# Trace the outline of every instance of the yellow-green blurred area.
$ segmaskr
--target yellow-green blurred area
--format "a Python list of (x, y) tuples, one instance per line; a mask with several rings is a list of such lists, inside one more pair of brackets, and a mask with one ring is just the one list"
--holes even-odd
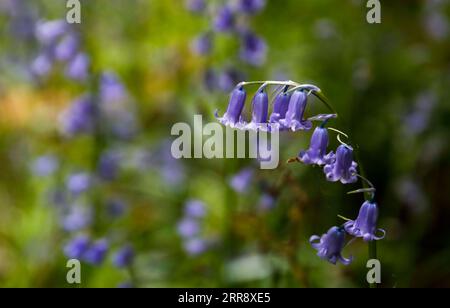
[[(347, 195), (348, 191), (360, 188), (360, 184), (344, 185), (327, 182), (321, 168), (285, 162), (309, 146), (311, 132), (286, 133), (281, 136), (280, 166), (274, 170), (260, 170), (258, 161), (239, 159), (174, 159), (170, 158), (171, 128), (177, 122), (192, 123), (194, 114), (202, 114), (204, 123), (215, 121), (214, 112), (217, 108), (221, 114), (226, 110), (230, 91), (210, 90), (205, 84), (205, 74), (213, 70), (218, 76), (228, 69), (237, 69), (246, 80), (290, 80), (318, 85), (340, 116), (328, 125), (349, 134), (362, 172), (377, 188), (376, 200), (380, 211), (378, 226), (387, 232), (386, 238), (378, 243), (378, 257), (382, 266), (382, 287), (450, 287), (450, 168), (449, 164), (450, 74), (450, 0), (381, 1), (381, 24), (369, 24), (366, 19), (368, 11), (366, 0), (267, 0), (264, 8), (256, 14), (240, 15), (237, 22), (263, 38), (268, 46), (264, 65), (251, 66), (240, 59), (240, 38), (236, 33), (215, 33), (212, 26), (214, 11), (223, 5), (235, 5), (235, 1), (208, 0), (211, 10), (201, 15), (189, 11), (184, 0), (81, 0), (81, 24), (70, 26), (79, 39), (77, 50), (89, 56), (89, 77), (79, 82), (67, 78), (65, 61), (55, 62), (45, 76), (37, 76), (31, 69), (37, 57), (49, 50), (36, 37), (36, 24), (52, 20), (66, 20), (66, 1), (46, 0), (0, 0), (0, 287), (116, 287), (120, 285), (140, 287), (366, 287), (368, 248), (362, 240), (350, 241), (342, 254), (355, 257), (351, 266), (333, 265), (319, 258), (308, 242), (311, 235), (324, 233), (332, 226), (345, 223), (338, 215), (355, 219), (363, 200), (363, 194)], [(69, 136), (62, 131), (66, 114), (75, 100), (87, 94), (98, 99), (101, 76), (106, 72), (116, 75), (127, 94), (126, 101), (111, 118), (97, 118), (91, 131)], [(99, 264), (82, 261), (81, 285), (68, 285), (65, 248), (78, 235), (87, 236), (94, 243), (103, 239), (107, 242), (107, 251)], [(205, 215), (196, 220), (201, 244), (188, 241), (179, 234), (187, 204), (194, 199), (205, 205)], [(209, 54), (201, 56), (192, 51), (193, 39), (208, 31), (214, 32), (213, 47)], [(99, 176), (103, 154), (118, 153), (118, 169), (112, 180)], [(230, 180), (246, 167), (252, 170), (251, 182), (242, 193), (231, 189)], [(89, 187), (81, 193), (70, 194), (71, 178), (80, 172), (90, 177)], [(115, 265), (115, 254), (126, 245), (133, 247), (135, 258), (125, 268)], [(104, 132), (109, 128), (127, 129), (134, 126), (133, 135), (119, 138)], [(311, 98), (311, 113), (327, 112), (318, 99)], [(110, 205), (119, 199), (123, 204), (121, 215), (112, 215)], [(90, 217), (80, 222), (73, 210), (79, 208)], [(267, 195), (275, 200), (269, 210), (262, 206)], [(330, 151), (338, 146), (334, 132), (330, 138)], [(125, 122), (120, 113), (133, 116), (133, 122)], [(248, 87), (250, 97), (258, 87)], [(251, 109), (248, 97), (246, 112)], [(191, 253), (201, 246), (202, 252)]]

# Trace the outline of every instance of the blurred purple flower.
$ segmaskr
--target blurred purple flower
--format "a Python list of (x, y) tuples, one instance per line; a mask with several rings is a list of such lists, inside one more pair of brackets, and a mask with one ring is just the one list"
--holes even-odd
[(113, 263), (116, 267), (121, 268), (123, 268), (129, 266), (133, 261), (135, 254), (134, 249), (129, 245), (127, 245), (122, 248), (113, 255)]
[(312, 136), (309, 149), (305, 151), (301, 151), (299, 155), (299, 160), (304, 163), (309, 165), (314, 164), (321, 166), (321, 165), (330, 164), (334, 161), (335, 158), (333, 152), (327, 153), (327, 149), (329, 141), (328, 132), (326, 128), (321, 127), (317, 127), (314, 132)]
[(73, 259), (81, 259), (82, 257), (89, 247), (90, 243), (90, 239), (86, 236), (84, 235), (79, 235), (72, 239), (65, 245), (63, 249), (64, 253), (68, 258)]
[(214, 18), (213, 25), (214, 23), (214, 29), (218, 32), (228, 32), (234, 29), (235, 17), (232, 10), (227, 6), (226, 5), (219, 8)]
[(268, 211), (273, 209), (275, 205), (276, 201), (274, 197), (271, 195), (267, 193), (264, 193), (260, 198), (258, 207), (260, 211)]
[(219, 74), (217, 82), (217, 85), (220, 90), (226, 92), (232, 91), (238, 83), (242, 81), (244, 77), (242, 73), (234, 69), (230, 68), (224, 70)]
[(100, 84), (100, 101), (104, 104), (111, 104), (115, 102), (122, 103), (128, 99), (128, 94), (124, 86), (116, 74), (110, 72), (106, 72), (101, 75)]
[(48, 75), (52, 69), (53, 67), (54, 62), (52, 58), (51, 58), (49, 54), (44, 52), (44, 53), (39, 54), (33, 61), (30, 68), (32, 74), (38, 77), (42, 77)]
[(185, 0), (185, 5), (187, 9), (188, 10), (195, 13), (200, 13), (206, 10), (206, 0)]
[(218, 77), (216, 73), (213, 69), (207, 69), (204, 74), (203, 77), (203, 83), (206, 90), (211, 92), (213, 91), (217, 88), (218, 84)]
[(344, 145), (340, 145), (336, 151), (336, 158), (334, 162), (326, 165), (324, 168), (324, 172), (326, 175), (328, 181), (335, 182), (339, 181), (343, 184), (356, 183), (357, 179), (356, 173), (357, 163), (353, 161), (353, 149), (348, 146)]
[(241, 43), (240, 58), (247, 63), (254, 66), (260, 66), (264, 64), (266, 60), (267, 52), (267, 45), (265, 41), (250, 31), (244, 31), (241, 36)]
[(125, 202), (123, 200), (117, 199), (110, 199), (106, 204), (107, 211), (108, 215), (112, 217), (113, 218), (118, 218), (124, 215), (125, 212), (127, 207)]
[(55, 46), (54, 53), (55, 58), (59, 61), (68, 61), (73, 58), (76, 54), (79, 47), (79, 42), (78, 38), (74, 35), (67, 35)]
[(33, 163), (32, 168), (33, 173), (37, 176), (41, 177), (45, 177), (50, 175), (54, 173), (57, 169), (59, 167), (59, 163), (57, 158), (53, 155), (44, 155), (46, 156), (41, 156), (36, 159)]
[(199, 234), (200, 228), (199, 224), (196, 219), (190, 218), (185, 218), (178, 223), (178, 227), (177, 227), (179, 235), (184, 238), (191, 238)]
[(289, 129), (293, 131), (304, 130), (308, 130), (312, 128), (312, 123), (309, 121), (303, 119), (303, 118), (307, 104), (307, 95), (302, 91), (295, 91), (292, 95), (290, 99), (289, 106), (285, 118), (279, 121), (282, 129)]
[(197, 200), (190, 200), (186, 203), (185, 208), (185, 216), (193, 218), (201, 218), (205, 216), (206, 212), (205, 204), (201, 201)]
[(253, 179), (254, 171), (250, 168), (246, 168), (241, 171), (237, 174), (231, 178), (230, 183), (229, 183), (231, 187), (232, 188), (238, 193), (244, 193), (249, 187)]
[(446, 17), (442, 12), (436, 11), (430, 11), (425, 17), (425, 26), (426, 30), (430, 37), (436, 40), (443, 40), (447, 38), (450, 32), (450, 26), (448, 21)]
[(89, 75), (89, 70), (90, 60), (88, 56), (84, 53), (78, 53), (68, 64), (65, 73), (67, 77), (72, 79), (76, 81), (86, 81)]
[[(385, 231), (382, 229), (377, 229), (378, 209), (377, 204), (373, 202), (367, 201), (362, 205), (359, 214), (355, 221), (349, 221), (345, 223), (344, 227), (347, 233), (353, 236), (362, 238), (366, 241), (380, 240), (385, 237)], [(382, 234), (379, 238), (376, 234), (378, 231)]]
[(76, 173), (69, 176), (66, 182), (66, 184), (68, 191), (74, 195), (78, 195), (88, 190), (92, 184), (92, 180), (90, 175), (86, 173)]
[(335, 265), (339, 260), (343, 265), (348, 265), (352, 262), (352, 258), (347, 259), (342, 256), (341, 252), (344, 247), (345, 243), (345, 233), (344, 228), (332, 227), (328, 232), (320, 237), (316, 235), (312, 236), (309, 241), (313, 248), (318, 251), (317, 255), (321, 258)]
[(90, 264), (95, 265), (100, 265), (104, 260), (106, 256), (109, 246), (108, 242), (104, 239), (101, 239), (90, 245), (83, 255), (83, 260)]
[(186, 241), (184, 245), (184, 248), (187, 254), (191, 256), (197, 256), (203, 253), (207, 250), (207, 242), (202, 239), (197, 238), (193, 238)]
[(252, 14), (256, 13), (260, 11), (264, 8), (266, 4), (266, 0), (238, 0), (237, 3), (237, 7), (238, 11), (244, 13), (248, 14)]
[(191, 48), (194, 53), (198, 55), (203, 56), (210, 54), (211, 51), (213, 46), (212, 37), (211, 33), (203, 33), (193, 40)]
[(62, 130), (65, 135), (71, 136), (82, 133), (89, 133), (94, 130), (96, 115), (97, 117), (97, 111), (93, 101), (91, 97), (86, 95), (74, 101), (68, 109), (64, 111), (61, 117), (61, 121)]
[(92, 212), (89, 208), (83, 205), (77, 204), (71, 207), (68, 214), (63, 217), (62, 222), (63, 227), (65, 231), (72, 232), (79, 231), (88, 227), (92, 222), (93, 217)]
[(119, 171), (120, 166), (121, 154), (116, 151), (105, 151), (101, 156), (98, 165), (98, 173), (101, 179), (105, 180), (106, 181), (112, 181), (116, 179)]
[(37, 23), (35, 31), (36, 37), (40, 43), (46, 45), (54, 43), (58, 39), (67, 32), (69, 28), (69, 24), (64, 20), (53, 20), (51, 21), (41, 21)]

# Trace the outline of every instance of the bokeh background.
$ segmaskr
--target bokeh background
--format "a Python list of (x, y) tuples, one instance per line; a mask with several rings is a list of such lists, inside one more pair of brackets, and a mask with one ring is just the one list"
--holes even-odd
[[(261, 171), (254, 160), (173, 160), (170, 154), (172, 124), (192, 121), (194, 114), (202, 114), (205, 121), (214, 121), (214, 109), (225, 110), (231, 88), (241, 80), (291, 80), (318, 85), (341, 116), (333, 125), (350, 135), (365, 173), (378, 188), (377, 199), (380, 209), (379, 226), (387, 230), (387, 237), (378, 243), (378, 256), (382, 263), (382, 287), (450, 287), (449, 105), (450, 63), (450, 0), (382, 1), (382, 24), (367, 24), (365, 0), (267, 0), (264, 6), (249, 12), (236, 6), (237, 1), (209, 1), (205, 10), (194, 1), (132, 0), (108, 0), (82, 1), (82, 24), (67, 26), (65, 1), (45, 0), (0, 0), (0, 287), (66, 287), (67, 259), (87, 249), (82, 258), (82, 287), (366, 287), (367, 245), (358, 240), (345, 247), (343, 255), (356, 257), (351, 266), (332, 265), (318, 258), (307, 241), (312, 234), (320, 234), (343, 221), (336, 216), (354, 217), (363, 201), (363, 195), (345, 195), (348, 190), (359, 188), (325, 182), (322, 170), (298, 164), (288, 165), (284, 162), (309, 145), (310, 131), (282, 135), (281, 164), (277, 170)], [(227, 12), (235, 16), (235, 31), (226, 31)], [(313, 100), (313, 108), (322, 113), (321, 105)], [(333, 139), (329, 147), (336, 148), (337, 142)], [(225, 5), (231, 12), (221, 11)]]

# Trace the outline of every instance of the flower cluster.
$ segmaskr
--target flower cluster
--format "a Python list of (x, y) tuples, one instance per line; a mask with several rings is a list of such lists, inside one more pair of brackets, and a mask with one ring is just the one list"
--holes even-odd
[[(209, 30), (199, 35), (192, 41), (191, 46), (194, 53), (200, 56), (208, 56), (213, 52), (214, 44), (214, 39), (217, 35), (228, 34), (238, 39), (240, 47), (238, 55), (240, 60), (245, 63), (252, 66), (260, 66), (264, 64), (266, 60), (268, 48), (265, 40), (256, 34), (248, 27), (249, 21), (249, 17), (263, 10), (265, 6), (265, 0), (247, 0), (227, 1), (219, 6), (217, 6), (204, 0), (186, 0), (186, 8), (193, 13), (202, 15), (209, 19), (211, 26)], [(208, 90), (219, 89), (225, 91), (231, 90), (234, 85), (241, 80), (243, 74), (237, 69), (228, 67), (221, 70), (221, 74), (211, 69), (207, 70), (204, 76), (205, 85)]]
[[(339, 261), (346, 265), (351, 263), (352, 258), (344, 258), (341, 253), (345, 245), (346, 234), (362, 239), (367, 242), (383, 239), (386, 231), (377, 228), (378, 207), (374, 200), (375, 187), (369, 181), (357, 173), (358, 164), (353, 159), (353, 147), (341, 141), (340, 137), (347, 135), (335, 129), (331, 129), (339, 133), (337, 140), (341, 143), (334, 152), (328, 150), (329, 142), (329, 137), (327, 125), (330, 120), (338, 116), (334, 113), (319, 115), (305, 119), (305, 112), (307, 105), (308, 95), (313, 94), (330, 107), (319, 88), (312, 85), (302, 85), (289, 81), (282, 82), (268, 81), (265, 82), (240, 82), (231, 94), (227, 110), (223, 116), (219, 117), (216, 111), (216, 118), (223, 124), (237, 129), (263, 131), (303, 131), (312, 129), (312, 121), (322, 121), (321, 125), (316, 127), (312, 135), (309, 148), (300, 152), (294, 160), (307, 165), (316, 165), (322, 167), (327, 180), (331, 182), (340, 182), (344, 184), (356, 183), (359, 177), (368, 183), (371, 187), (358, 190), (351, 193), (371, 192), (373, 197), (362, 205), (358, 216), (355, 220), (348, 220), (342, 227), (333, 227), (325, 234), (321, 236), (314, 235), (310, 239), (311, 246), (318, 251), (318, 256), (334, 264)], [(243, 115), (244, 108), (247, 97), (244, 87), (253, 84), (262, 84), (253, 98), (252, 103), (252, 114), (251, 121), (246, 121)], [(249, 171), (244, 170), (232, 179), (231, 184), (237, 191), (244, 190), (251, 177)], [(273, 101), (273, 110), (269, 117), (269, 100), (266, 89), (267, 85), (277, 85), (279, 90)]]
[(184, 242), (183, 246), (186, 253), (192, 256), (196, 256), (202, 254), (208, 249), (209, 245), (209, 241), (201, 237), (201, 219), (205, 218), (206, 212), (206, 208), (203, 202), (196, 200), (189, 200), (185, 205), (184, 212), (184, 216), (178, 224), (178, 233)]
[(312, 127), (312, 121), (317, 120), (324, 120), (336, 117), (336, 114), (323, 114), (309, 118), (305, 118), (305, 113), (308, 101), (308, 97), (313, 91), (319, 89), (307, 85), (303, 86), (290, 82), (280, 82), (276, 85), (283, 85), (283, 88), (273, 100), (273, 109), (269, 116), (269, 97), (267, 93), (267, 87), (269, 83), (264, 83), (258, 90), (252, 100), (252, 109), (251, 120), (245, 120), (243, 113), (247, 98), (247, 94), (244, 87), (247, 83), (241, 83), (232, 91), (227, 109), (223, 116), (219, 116), (217, 110), (215, 116), (220, 122), (225, 125), (236, 129), (262, 131), (295, 131), (310, 130)]

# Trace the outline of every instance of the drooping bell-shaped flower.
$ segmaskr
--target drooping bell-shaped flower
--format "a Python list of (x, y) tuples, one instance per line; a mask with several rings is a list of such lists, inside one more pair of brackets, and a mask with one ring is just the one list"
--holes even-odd
[(238, 0), (237, 3), (237, 8), (241, 13), (250, 14), (254, 14), (260, 11), (264, 8), (266, 4), (266, 0)]
[(87, 236), (83, 235), (79, 235), (72, 239), (64, 246), (63, 250), (66, 257), (73, 259), (80, 259), (89, 247), (90, 243), (90, 239)]
[(200, 56), (204, 56), (210, 54), (211, 51), (213, 47), (213, 43), (211, 34), (209, 33), (204, 33), (195, 38), (192, 43), (191, 46), (192, 51), (196, 54)]
[(241, 87), (242, 88), (236, 88), (231, 94), (229, 104), (226, 112), (222, 118), (219, 117), (216, 110), (216, 118), (223, 124), (230, 127), (235, 128), (244, 128), (245, 124), (241, 116), (245, 104), (246, 98), (246, 94), (245, 90)]
[(305, 164), (312, 165), (314, 164), (319, 165), (323, 165), (332, 163), (334, 159), (333, 151), (327, 154), (327, 147), (329, 142), (328, 131), (326, 128), (321, 127), (317, 127), (314, 132), (312, 136), (310, 145), (309, 149), (305, 151), (301, 151), (299, 155), (299, 160)]
[(238, 193), (244, 193), (249, 187), (250, 186), (253, 179), (254, 171), (250, 168), (245, 168), (231, 178), (229, 182), (231, 188)]
[(89, 75), (89, 70), (90, 60), (88, 56), (84, 53), (79, 53), (69, 62), (66, 69), (65, 74), (67, 77), (79, 82), (86, 81)]
[(344, 184), (355, 183), (357, 179), (356, 173), (357, 163), (353, 161), (353, 149), (346, 145), (340, 145), (336, 152), (336, 157), (333, 163), (327, 164), (324, 168), (324, 172), (326, 175), (328, 181), (335, 182), (340, 181)]
[(279, 121), (283, 128), (294, 131), (304, 130), (308, 130), (312, 128), (312, 123), (309, 121), (303, 119), (303, 118), (307, 103), (307, 94), (302, 91), (295, 91), (291, 96), (288, 109), (286, 113), (285, 119)]
[(54, 54), (55, 58), (59, 61), (68, 61), (75, 56), (76, 53), (79, 47), (79, 39), (74, 35), (67, 35), (55, 46), (54, 50)]
[(206, 212), (206, 207), (204, 203), (202, 201), (198, 200), (189, 200), (185, 205), (185, 210), (184, 208), (185, 216), (192, 218), (201, 218), (205, 216)]
[(38, 41), (43, 44), (49, 44), (53, 43), (68, 31), (69, 25), (66, 21), (61, 19), (62, 20), (43, 21), (39, 22), (36, 26), (35, 30), (35, 34)]
[[(367, 201), (363, 203), (360, 209), (358, 217), (353, 221), (349, 221), (343, 226), (348, 233), (353, 236), (362, 238), (366, 241), (380, 240), (385, 237), (385, 231), (382, 229), (377, 229), (378, 209), (377, 204), (371, 201)], [(379, 236), (375, 235), (378, 231), (382, 234)]]
[(352, 262), (352, 258), (344, 258), (341, 253), (345, 245), (345, 229), (337, 227), (332, 227), (328, 232), (320, 237), (316, 235), (312, 236), (309, 241), (313, 248), (317, 250), (317, 255), (321, 258), (335, 265), (339, 260), (343, 265), (348, 265)]
[(277, 123), (281, 120), (286, 118), (285, 117), (289, 107), (290, 96), (288, 93), (284, 92), (279, 94), (275, 97), (275, 98), (273, 102), (273, 109), (272, 113), (270, 117), (270, 123)]
[(102, 239), (93, 243), (83, 255), (83, 259), (88, 263), (94, 265), (100, 265), (104, 260), (106, 256), (109, 246), (108, 242), (104, 239)]
[(126, 245), (116, 252), (113, 256), (113, 264), (118, 268), (123, 268), (128, 266), (132, 263), (135, 256), (135, 254), (134, 250), (131, 245)]
[(268, 126), (268, 109), (269, 101), (267, 93), (262, 89), (257, 93), (253, 99), (252, 108), (252, 121), (248, 124), (247, 129), (256, 130), (267, 130)]

